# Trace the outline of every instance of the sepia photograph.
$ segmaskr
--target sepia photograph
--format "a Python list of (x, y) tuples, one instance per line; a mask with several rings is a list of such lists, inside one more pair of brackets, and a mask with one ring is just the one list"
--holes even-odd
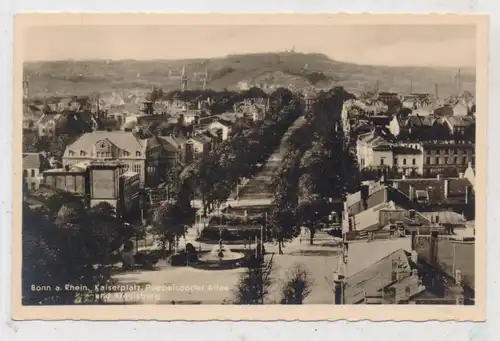
[(19, 227), (14, 227), (14, 241), (19, 247), (15, 259), (13, 304), (22, 307), (133, 307), (210, 305), (212, 310), (224, 309), (216, 306), (264, 305), (278, 307), (283, 311), (299, 305), (332, 309), (357, 305), (419, 305), (467, 309), (484, 301), (484, 247), (475, 240), (485, 235), (485, 157), (475, 143), (484, 143), (486, 113), (486, 81), (478, 86), (479, 67), (486, 68), (480, 44), (478, 17), (435, 16), (433, 20), (405, 20), (402, 14), (378, 20), (376, 15), (353, 15), (322, 23), (312, 16), (295, 25), (291, 15), (286, 20), (230, 19), (196, 19), (196, 15), (179, 15), (172, 22), (143, 18), (111, 21), (112, 15), (74, 19), (40, 14), (26, 17), (16, 28), (15, 59), (17, 67), (15, 124), (19, 127), (18, 149), (14, 153), (20, 172), (13, 182), (20, 190), (15, 198)]

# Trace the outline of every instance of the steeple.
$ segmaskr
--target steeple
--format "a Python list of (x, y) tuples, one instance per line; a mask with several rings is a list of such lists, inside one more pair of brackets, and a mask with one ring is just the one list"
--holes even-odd
[(208, 79), (208, 68), (206, 68), (205, 74), (203, 82), (203, 90), (205, 90), (207, 85)]
[(183, 91), (187, 90), (188, 84), (188, 78), (186, 74), (186, 68), (184, 63), (182, 70), (181, 79), (181, 90)]

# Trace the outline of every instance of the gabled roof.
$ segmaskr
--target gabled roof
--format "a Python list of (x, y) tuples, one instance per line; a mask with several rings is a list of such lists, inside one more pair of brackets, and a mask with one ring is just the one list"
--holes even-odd
[(203, 144), (207, 144), (211, 142), (211, 138), (210, 138), (207, 136), (201, 134), (199, 135), (193, 136), (191, 139), (198, 142)]
[(179, 152), (181, 147), (175, 139), (174, 137), (170, 136), (160, 136), (158, 137), (164, 149), (169, 152)]
[(118, 147), (119, 149), (129, 151), (127, 152), (133, 153), (137, 151), (144, 152), (144, 151), (148, 144), (147, 139), (141, 139), (135, 134), (131, 132), (119, 131), (114, 131), (110, 132), (106, 131), (94, 131), (96, 132), (84, 134), (73, 143), (66, 148), (65, 155), (69, 150), (78, 151), (78, 150), (91, 151), (99, 140), (107, 140)]
[[(382, 294), (384, 289), (388, 287), (392, 287), (396, 289), (396, 295), (395, 300), (391, 302), (386, 302), (387, 298), (383, 298), (384, 302), (379, 303), (397, 303), (421, 292), (424, 288), (420, 285), (418, 277), (412, 276), (412, 270), (414, 266), (409, 260), (409, 255), (404, 249), (398, 249), (378, 261), (370, 266), (352, 275), (346, 279), (345, 300), (345, 304), (358, 304), (363, 303), (365, 294), (370, 295)], [(398, 263), (399, 278), (394, 281), (392, 277), (393, 267), (393, 261)], [(409, 296), (406, 292), (408, 287), (410, 289)]]

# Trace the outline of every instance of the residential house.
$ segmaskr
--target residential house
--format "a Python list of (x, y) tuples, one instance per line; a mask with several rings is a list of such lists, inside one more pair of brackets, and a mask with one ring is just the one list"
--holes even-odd
[(232, 130), (232, 126), (228, 124), (225, 124), (218, 120), (207, 125), (207, 129), (216, 131), (220, 130), (221, 132), (221, 137), (223, 141), (228, 139)]
[(207, 135), (199, 134), (188, 139), (186, 143), (186, 159), (189, 160), (195, 159), (210, 152), (211, 148), (212, 141)]
[(356, 145), (358, 162), (360, 169), (371, 168), (385, 168), (393, 166), (392, 147), (386, 136), (382, 136), (381, 131), (374, 130), (366, 134), (359, 136)]
[(51, 137), (57, 135), (57, 129), (59, 126), (59, 121), (62, 116), (60, 113), (44, 113), (36, 123), (39, 138), (40, 137)]
[(416, 138), (420, 140), (424, 139), (431, 138), (434, 131), (433, 127), (439, 122), (432, 116), (424, 116), (412, 114), (406, 117), (402, 117), (397, 115), (394, 116), (388, 125), (389, 129), (394, 136), (400, 138)]
[(449, 129), (452, 136), (457, 138), (461, 138), (466, 137), (470, 140), (475, 140), (475, 118), (472, 116), (453, 116), (449, 117), (444, 117), (443, 121)]
[(419, 144), (407, 144), (401, 143), (401, 144), (393, 146), (392, 151), (393, 160), (393, 164), (392, 168), (394, 172), (408, 176), (417, 175), (423, 174), (423, 168), (424, 164), (423, 153), (421, 149)]
[(184, 147), (179, 140), (172, 135), (167, 136), (157, 136), (161, 142), (163, 146), (163, 156), (167, 161), (167, 169), (176, 168), (179, 166), (182, 161), (181, 154)]
[(39, 188), (42, 177), (40, 173), (41, 165), (43, 157), (40, 153), (23, 153), (23, 158), (22, 162), (23, 168), (23, 183), (27, 188), (29, 190), (36, 190)]
[[(410, 252), (403, 248), (390, 252), (365, 268), (354, 273), (342, 280), (344, 288), (342, 297), (334, 303), (339, 304), (437, 304), (462, 305), (471, 296), (462, 283), (462, 278), (460, 270), (451, 280), (435, 274), (430, 265), (422, 260), (418, 250), (416, 237), (412, 237)], [(381, 248), (378, 242), (370, 242), (359, 246), (371, 246)], [(349, 249), (348, 267), (351, 263), (353, 250)], [(365, 247), (363, 253), (365, 256), (367, 251)], [(433, 253), (432, 257), (436, 258)]]
[(85, 161), (89, 162), (97, 160), (119, 160), (124, 163), (125, 171), (129, 170), (139, 174), (140, 182), (141, 186), (153, 186), (159, 182), (166, 166), (167, 160), (162, 157), (163, 146), (156, 137), (152, 137), (142, 136), (138, 133), (122, 131), (94, 131), (96, 132), (83, 134), (73, 143), (66, 147), (63, 157), (63, 165), (71, 165)]

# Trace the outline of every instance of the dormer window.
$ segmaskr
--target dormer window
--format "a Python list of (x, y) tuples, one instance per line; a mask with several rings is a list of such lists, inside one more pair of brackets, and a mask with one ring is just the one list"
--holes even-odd
[(84, 151), (80, 151), (80, 156), (86, 156), (86, 152)]
[(136, 157), (141, 157), (141, 152), (137, 151), (136, 153)]
[(123, 151), (123, 156), (128, 157), (130, 154), (128, 151)]
[(71, 149), (68, 153), (69, 156), (74, 156), (74, 153)]

